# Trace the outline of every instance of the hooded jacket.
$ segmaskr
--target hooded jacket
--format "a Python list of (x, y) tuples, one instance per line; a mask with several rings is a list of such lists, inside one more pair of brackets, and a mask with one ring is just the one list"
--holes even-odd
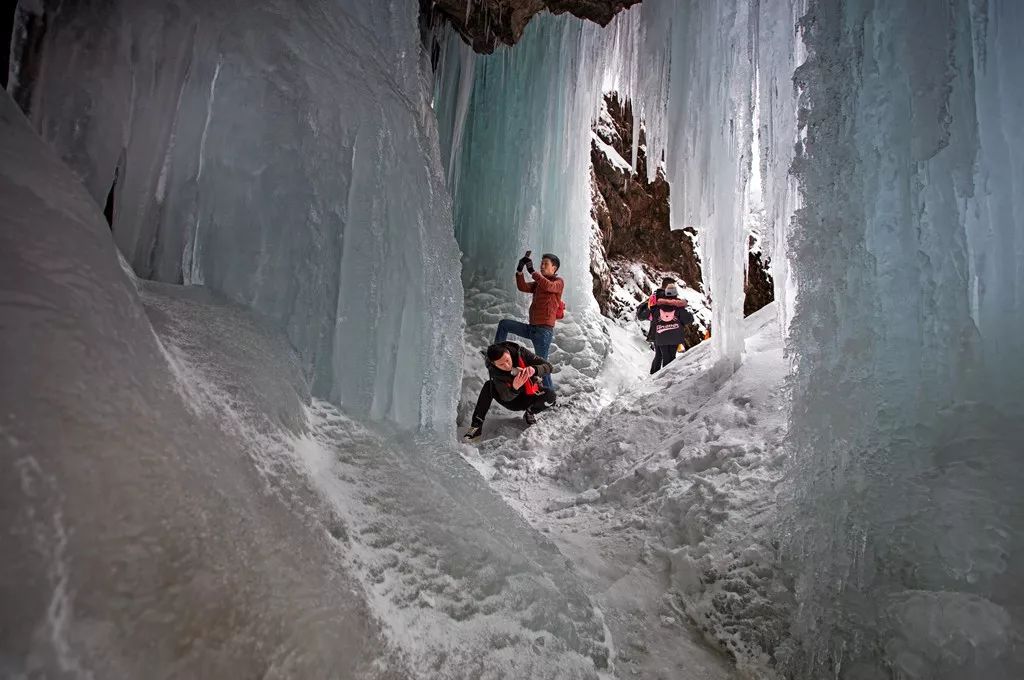
[(527, 282), (525, 275), (521, 272), (516, 272), (516, 283), (519, 290), (526, 293), (531, 293), (533, 297), (529, 310), (529, 324), (553, 328), (556, 322), (559, 304), (564, 288), (564, 280), (557, 276), (549, 279), (537, 271), (532, 273), (533, 282)]
[[(532, 366), (535, 370), (534, 378), (538, 379), (552, 372), (552, 365), (516, 342), (507, 341), (498, 344), (506, 349), (510, 354), (514, 367), (518, 366), (521, 359), (526, 366)], [(503, 371), (497, 367), (490, 361), (486, 361), (489, 377), (494, 387), (496, 396), (500, 402), (512, 402), (523, 390), (523, 386), (516, 390), (512, 385), (515, 375), (510, 371)]]

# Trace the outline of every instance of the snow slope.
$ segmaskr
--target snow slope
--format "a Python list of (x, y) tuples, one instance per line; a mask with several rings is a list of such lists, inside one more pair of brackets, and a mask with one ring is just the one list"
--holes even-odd
[(709, 342), (690, 350), (653, 378), (646, 377), (650, 354), (634, 330), (610, 325), (611, 348), (605, 370), (594, 383), (604, 395), (604, 406), (595, 416), (573, 402), (541, 416), (538, 424), (524, 433), (517, 416), (495, 408), (479, 447), (465, 447), (466, 454), (499, 491), (536, 526), (549, 533), (590, 582), (616, 640), (619, 669), (631, 668), (644, 677), (685, 678), (729, 677), (732, 672), (701, 647), (690, 628), (691, 621), (708, 641), (728, 653), (750, 677), (772, 677), (775, 657), (789, 649), (785, 642), (792, 600), (778, 565), (775, 506), (784, 463), (785, 407), (784, 385), (789, 366), (783, 355), (776, 310), (770, 305), (745, 320), (745, 359), (738, 373), (722, 376), (715, 370)]

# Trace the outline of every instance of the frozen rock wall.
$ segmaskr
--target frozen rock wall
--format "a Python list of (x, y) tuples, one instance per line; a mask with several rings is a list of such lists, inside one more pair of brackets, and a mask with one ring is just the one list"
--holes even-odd
[[(640, 135), (635, 172), (627, 159), (631, 155), (634, 118), (629, 104), (613, 93), (603, 98), (600, 116), (594, 126), (591, 144), (591, 161), (594, 198), (592, 213), (597, 223), (602, 248), (607, 259), (643, 263), (661, 271), (680, 271), (683, 284), (698, 291), (702, 289), (700, 261), (695, 251), (693, 230), (671, 230), (669, 217), (670, 189), (663, 173), (658, 171), (653, 181), (647, 181), (646, 150), (642, 126), (636, 133)], [(611, 316), (607, 296), (597, 298), (604, 314)]]
[(23, 2), (18, 15), (11, 89), (37, 130), (77, 172), (101, 207), (112, 191), (113, 233), (118, 246), (140, 277), (168, 282), (202, 283), (282, 325), (299, 353), (316, 395), (344, 404), (351, 412), (394, 421), (404, 427), (450, 428), (460, 364), (461, 286), (457, 247), (451, 233), (451, 211), (440, 164), (419, 35), (416, 0), (391, 3), (338, 2), (300, 3), (266, 0), (255, 3), (141, 0), (104, 3)]
[(537, 13), (547, 10), (557, 14), (568, 12), (579, 18), (593, 21), (603, 26), (607, 25), (618, 12), (640, 2), (640, 0), (420, 0), (421, 10), (428, 21), (443, 20), (449, 23), (476, 52), (491, 54), (499, 43), (510, 46), (516, 44), (521, 38), (527, 24)]

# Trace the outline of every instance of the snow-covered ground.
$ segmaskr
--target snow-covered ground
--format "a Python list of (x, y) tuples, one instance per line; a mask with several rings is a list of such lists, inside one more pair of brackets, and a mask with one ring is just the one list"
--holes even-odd
[[(526, 430), (520, 416), (494, 406), (478, 446), (463, 445), (464, 455), (529, 522), (549, 535), (585, 577), (615, 639), (618, 669), (625, 678), (731, 678), (736, 669), (711, 647), (726, 651), (748, 677), (772, 677), (773, 655), (783, 652), (790, 597), (777, 567), (774, 519), (776, 488), (782, 477), (782, 440), (785, 434), (784, 383), (788, 370), (773, 304), (745, 320), (746, 354), (741, 370), (730, 376), (715, 375), (707, 342), (690, 350), (653, 378), (648, 375), (650, 352), (637, 325), (608, 323), (604, 330), (608, 351), (602, 372), (588, 379), (585, 390), (574, 380), (556, 408), (540, 416), (538, 424)], [(481, 379), (468, 364), (463, 400), (467, 402)], [(555, 339), (578, 332), (558, 326)]]

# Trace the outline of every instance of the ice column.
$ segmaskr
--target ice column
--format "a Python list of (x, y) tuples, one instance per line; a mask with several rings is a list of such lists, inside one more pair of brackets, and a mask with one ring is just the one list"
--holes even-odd
[(796, 179), (791, 172), (798, 136), (798, 93), (794, 80), (795, 70), (806, 58), (803, 40), (798, 31), (798, 25), (806, 10), (806, 0), (777, 1), (758, 3), (756, 48), (754, 53), (757, 69), (757, 100), (759, 112), (758, 144), (760, 151), (761, 182), (764, 212), (764, 248), (770, 259), (776, 301), (780, 316), (780, 327), (785, 332), (792, 314), (796, 290), (789, 263), (788, 245), (791, 222), (800, 200)]
[[(121, 0), (105, 3), (45, 3), (45, 21), (22, 21), (21, 28), (46, 25), (45, 34), (21, 35), (15, 50), (16, 95), (39, 132), (83, 178), (96, 201), (103, 206), (115, 175), (113, 237), (140, 276), (168, 282), (201, 283), (283, 325), (302, 358), (316, 394), (342, 403), (347, 409), (409, 427), (451, 428), (461, 364), (462, 293), (458, 255), (432, 111), (414, 0), (371, 4), (357, 0), (297, 4), (283, 0), (201, 2), (197, 0)], [(23, 3), (22, 20), (35, 11), (36, 3)]]
[[(752, 38), (757, 27), (750, 2), (674, 2), (663, 0), (641, 5), (646, 26), (655, 34), (671, 26), (663, 46), (656, 41), (650, 45), (656, 50), (667, 49), (669, 62), (667, 99), (664, 103), (664, 124), (654, 128), (664, 133), (665, 172), (672, 189), (671, 202), (673, 228), (696, 227), (702, 247), (705, 282), (713, 301), (712, 344), (724, 368), (732, 369), (741, 359), (743, 341), (738, 328), (742, 318), (745, 251), (746, 184), (749, 178), (751, 159), (754, 66)], [(642, 107), (646, 111), (660, 108), (654, 103)], [(649, 149), (649, 157), (657, 158), (656, 147)]]
[(1024, 88), (1023, 7), (1012, 1), (928, 3), (902, 0), (875, 4), (811, 2), (804, 28), (810, 58), (798, 71), (806, 139), (794, 166), (803, 196), (791, 241), (798, 295), (791, 330), (796, 369), (791, 434), (795, 450), (794, 562), (802, 567), (797, 593), (802, 604), (797, 629), (804, 646), (795, 663), (800, 677), (898, 677), (915, 679), (1016, 678), (1024, 671), (1018, 648), (1024, 587), (1022, 552), (1024, 465), (1020, 456), (1024, 417), (1024, 313), (1022, 251), (1024, 240)]

